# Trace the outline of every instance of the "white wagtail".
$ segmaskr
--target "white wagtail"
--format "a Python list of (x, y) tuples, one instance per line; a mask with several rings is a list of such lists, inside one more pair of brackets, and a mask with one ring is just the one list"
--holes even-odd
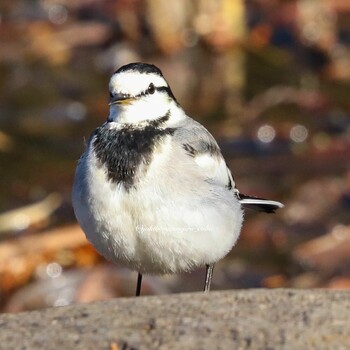
[(176, 273), (206, 266), (205, 291), (209, 291), (214, 264), (229, 252), (238, 238), (243, 220), (243, 206), (271, 213), (284, 206), (279, 202), (247, 196), (238, 191), (230, 171), (213, 136), (199, 123), (188, 117), (177, 101), (160, 70), (154, 65), (142, 63), (131, 63), (120, 68), (112, 75), (109, 86), (110, 96), (110, 112), (106, 122), (91, 135), (85, 152), (80, 159), (76, 171), (72, 198), (76, 217), (88, 239), (103, 256), (115, 263), (121, 263), (138, 272), (136, 295), (140, 294), (142, 273), (159, 274)]

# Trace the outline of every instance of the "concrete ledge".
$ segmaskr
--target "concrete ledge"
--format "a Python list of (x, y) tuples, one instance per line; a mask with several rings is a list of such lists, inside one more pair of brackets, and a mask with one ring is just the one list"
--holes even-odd
[(345, 349), (350, 349), (350, 292), (315, 290), (273, 290), (259, 289), (218, 292), (170, 295), (149, 297), (116, 299), (111, 301), (49, 309), (25, 313), (0, 315), (0, 349), (41, 349), (86, 350), (187, 349), (270, 349)]

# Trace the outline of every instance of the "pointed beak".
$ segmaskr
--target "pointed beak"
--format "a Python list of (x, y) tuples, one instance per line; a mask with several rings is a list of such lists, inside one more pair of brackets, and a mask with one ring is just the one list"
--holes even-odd
[(117, 105), (121, 105), (130, 103), (133, 99), (130, 95), (124, 94), (115, 94), (110, 100), (109, 106), (117, 104)]

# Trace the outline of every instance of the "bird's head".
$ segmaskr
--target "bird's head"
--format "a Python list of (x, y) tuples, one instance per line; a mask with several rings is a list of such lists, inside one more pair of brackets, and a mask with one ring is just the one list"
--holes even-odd
[(119, 68), (112, 76), (109, 84), (110, 100), (110, 113), (108, 119), (109, 122), (131, 123), (136, 124), (148, 120), (154, 120), (163, 116), (172, 108), (178, 104), (167, 82), (164, 78), (160, 69), (153, 65), (142, 63), (130, 63)]

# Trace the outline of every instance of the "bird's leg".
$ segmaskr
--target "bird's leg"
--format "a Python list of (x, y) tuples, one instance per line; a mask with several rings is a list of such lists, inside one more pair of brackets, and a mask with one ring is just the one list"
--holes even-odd
[(141, 290), (142, 279), (142, 275), (139, 271), (137, 280), (136, 295), (137, 297), (140, 296)]
[(206, 266), (206, 275), (205, 279), (204, 292), (208, 292), (210, 291), (210, 287), (213, 273), (214, 265), (215, 264), (209, 264), (207, 265)]

